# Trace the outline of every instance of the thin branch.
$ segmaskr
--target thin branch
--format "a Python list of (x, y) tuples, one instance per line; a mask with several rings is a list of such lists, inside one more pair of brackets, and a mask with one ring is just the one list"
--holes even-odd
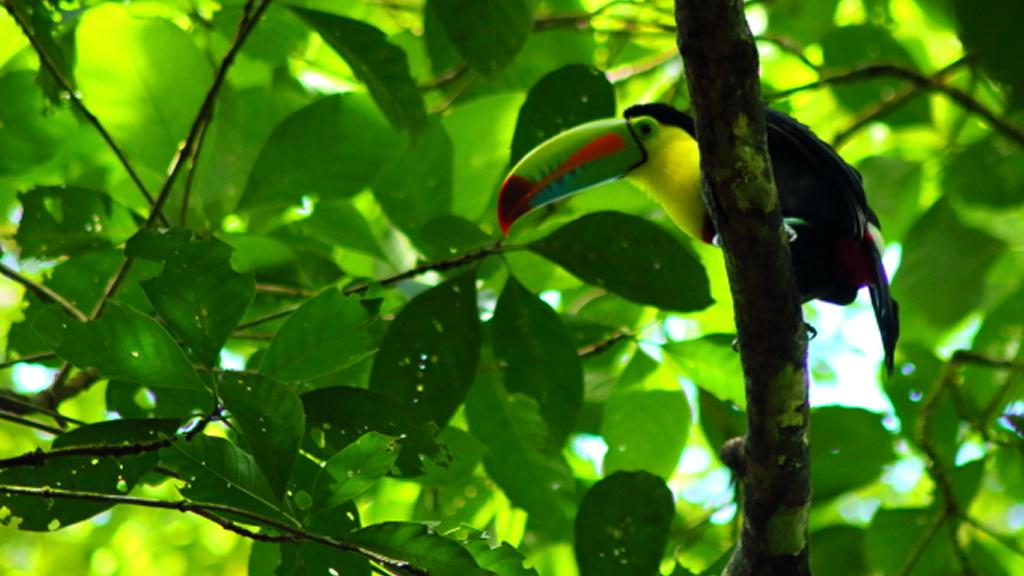
[(10, 413), (0, 409), (0, 420), (5, 420), (17, 424), (33, 428), (54, 435), (59, 435), (63, 433), (63, 430), (19, 415)]
[(197, 143), (192, 152), (188, 158), (187, 167), (188, 171), (186, 177), (179, 217), (179, 226), (185, 227), (187, 223), (188, 210), (194, 184), (200, 152), (205, 142), (209, 127), (208, 121), (203, 126), (200, 132)]
[(272, 0), (259, 0), (259, 4), (255, 5), (255, 0), (247, 0), (245, 7), (245, 15), (240, 23), (236, 35), (215, 74), (210, 87), (207, 91), (196, 117), (184, 141), (171, 161), (168, 174), (152, 208), (150, 215), (145, 224), (146, 228), (151, 227), (160, 216), (163, 206), (166, 202), (181, 171), (186, 165), (185, 160), (194, 153), (205, 125), (212, 116), (215, 102), (230, 68), (252, 30), (270, 4)]
[(945, 84), (917, 70), (900, 65), (883, 63), (866, 65), (849, 70), (830, 74), (814, 82), (788, 89), (768, 95), (765, 100), (772, 100), (784, 98), (799, 92), (820, 88), (824, 86), (884, 77), (893, 77), (906, 80), (924, 89), (938, 92), (948, 97), (963, 108), (980, 116), (993, 128), (1012, 140), (1020, 146), (1024, 146), (1024, 130), (999, 115), (970, 95), (959, 89)]
[(123, 495), (58, 489), (43, 487), (0, 485), (0, 493), (54, 499), (95, 502), (112, 505), (119, 504), (175, 511), (194, 514), (211, 520), (210, 515), (215, 515), (221, 520), (216, 522), (223, 527), (227, 527), (221, 521), (226, 522), (220, 515), (227, 515), (243, 518), (254, 523), (272, 528), (297, 540), (313, 542), (344, 551), (359, 554), (375, 562), (419, 576), (428, 576), (427, 573), (402, 560), (394, 559), (356, 544), (345, 542), (304, 530), (274, 519), (236, 507), (215, 503), (200, 503), (187, 500), (169, 501)]
[(627, 330), (618, 330), (602, 340), (584, 346), (577, 349), (577, 354), (582, 358), (587, 358), (599, 355), (621, 341), (633, 339), (636, 335), (635, 333)]
[(42, 353), (36, 353), (5, 361), (0, 364), (0, 370), (8, 368), (17, 364), (26, 363), (34, 363), (58, 358), (56, 354), (52, 352), (44, 352)]
[[(240, 23), (235, 37), (217, 71), (188, 134), (172, 160), (168, 175), (158, 195), (144, 224), (143, 229), (151, 228), (157, 220), (166, 221), (162, 213), (162, 209), (172, 190), (177, 177), (185, 164), (184, 160), (194, 153), (204, 127), (212, 116), (215, 100), (225, 80), (230, 67), (245, 41), (272, 0), (260, 0), (258, 6), (254, 7), (256, 0), (248, 0), (244, 9), (244, 16)], [(95, 319), (100, 315), (111, 298), (116, 294), (132, 266), (134, 259), (127, 255), (118, 269), (108, 283), (100, 299), (88, 318)], [(46, 392), (52, 402), (51, 406), (55, 406), (64, 399), (77, 393), (95, 381), (95, 377), (84, 382), (82, 387), (67, 386), (66, 381), (70, 372), (70, 364), (65, 364)]]
[[(53, 77), (72, 104), (87, 121), (91, 124), (115, 155), (135, 185), (145, 198), (151, 207), (154, 203), (154, 199), (127, 157), (120, 147), (99, 120), (85, 105), (80, 96), (71, 83), (62, 73), (51, 57), (43, 48), (40, 41), (33, 32), (30, 25), (22, 20), (11, 0), (3, 0), (4, 7), (29, 41), (40, 61), (40, 65)], [(166, 219), (162, 219), (162, 223), (168, 225)]]
[(9, 391), (0, 391), (0, 409), (15, 414), (23, 414), (38, 413), (46, 415), (62, 423), (71, 423), (79, 426), (87, 424), (85, 422), (72, 417), (66, 416), (41, 404), (41, 402)]
[(785, 37), (765, 34), (754, 37), (756, 41), (770, 44), (776, 47), (782, 51), (795, 57), (803, 64), (810, 69), (816, 72), (820, 72), (820, 68), (806, 56), (802, 48), (794, 41)]
[[(871, 123), (885, 117), (925, 90), (921, 85), (910, 83), (890, 99), (880, 101), (875, 105), (866, 110), (848, 127), (833, 137), (833, 147), (839, 148), (856, 133)], [(933, 75), (933, 80), (937, 82), (943, 82), (949, 74), (955, 71), (967, 61), (964, 57), (944, 67)]]
[(0, 274), (22, 285), (42, 301), (55, 303), (59, 305), (68, 313), (80, 321), (84, 322), (88, 320), (87, 316), (73, 304), (61, 295), (45, 285), (32, 281), (13, 269), (1, 263), (0, 264)]
[(921, 536), (910, 550), (900, 569), (894, 576), (908, 576), (922, 556), (930, 543), (941, 526), (946, 517), (945, 511), (940, 509), (936, 513), (932, 520), (921, 534)]
[[(465, 266), (492, 255), (513, 251), (525, 249), (525, 246), (513, 245), (504, 245), (500, 241), (492, 246), (449, 259), (435, 262), (425, 263), (406, 271), (372, 282), (359, 282), (343, 289), (341, 293), (348, 295), (365, 292), (373, 285), (390, 286), (428, 272), (439, 272)], [(238, 325), (237, 331), (244, 331), (263, 324), (286, 317), (297, 310), (300, 306), (293, 306), (253, 320)]]
[(256, 288), (257, 292), (276, 294), (306, 298), (316, 296), (319, 292), (302, 288), (281, 285), (268, 283), (257, 283)]
[(171, 437), (165, 439), (154, 441), (130, 444), (112, 445), (90, 445), (72, 446), (47, 450), (38, 449), (13, 457), (0, 459), (0, 469), (5, 469), (23, 467), (38, 467), (51, 460), (72, 457), (82, 457), (86, 456), (115, 458), (142, 454), (159, 450), (170, 446), (177, 438)]

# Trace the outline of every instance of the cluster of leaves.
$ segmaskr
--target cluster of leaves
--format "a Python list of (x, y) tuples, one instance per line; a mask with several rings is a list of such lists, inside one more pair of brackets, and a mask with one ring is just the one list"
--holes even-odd
[[(724, 273), (715, 248), (691, 245), (643, 195), (621, 182), (525, 221), (504, 240), (494, 220), (497, 187), (508, 166), (545, 138), (579, 122), (609, 116), (636, 101), (661, 100), (686, 108), (669, 2), (438, 0), (403, 2), (36, 2), (6, 0), (0, 33), (0, 200), (14, 215), (5, 241), (4, 273), (29, 288), (6, 299), (8, 368), (30, 361), (47, 376), (46, 389), (33, 396), (23, 380), (41, 371), (6, 371), (0, 411), (20, 419), (0, 432), (15, 457), (0, 464), (0, 521), (27, 532), (66, 528), (110, 509), (187, 501), (192, 510), (252, 540), (249, 569), (255, 574), (371, 573), (454, 575), (717, 573), (734, 540), (732, 491), (715, 450), (744, 429), (743, 378), (731, 341), (731, 311)], [(1022, 424), (1024, 181), (1018, 111), (1024, 80), (1005, 43), (1018, 3), (919, 0), (779, 1), (751, 6), (751, 20), (767, 22), (762, 39), (765, 93), (807, 85), (777, 103), (826, 136), (847, 132), (842, 153), (862, 171), (870, 199), (902, 259), (893, 282), (905, 324), (897, 372), (886, 384), (888, 419), (857, 406), (817, 406), (812, 415), (812, 560), (818, 573), (935, 574), (947, 568), (997, 575), (1021, 570)], [(812, 347), (816, 380), (841, 384), (845, 373), (821, 354), (862, 343), (833, 344), (821, 323), (821, 345)], [(935, 74), (930, 85), (879, 72), (842, 83), (843, 72), (877, 63)], [(45, 444), (23, 426), (32, 423), (56, 436), (44, 455), (15, 456)], [(977, 110), (995, 111), (1004, 129), (976, 121)], [(10, 540), (50, 547), (53, 537), (26, 534)], [(143, 518), (155, 534), (166, 512)], [(974, 58), (965, 67), (957, 37)], [(942, 357), (959, 345), (974, 354)]]

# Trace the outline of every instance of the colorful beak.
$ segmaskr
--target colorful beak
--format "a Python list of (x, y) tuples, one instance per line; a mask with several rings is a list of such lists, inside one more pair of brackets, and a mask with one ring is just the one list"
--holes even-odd
[(586, 189), (621, 177), (646, 160), (646, 152), (633, 134), (629, 121), (622, 119), (605, 119), (587, 123), (568, 130), (544, 142), (524, 156), (506, 178), (501, 188), (498, 201), (498, 220), (503, 232), (507, 234), (512, 224), (523, 215), (539, 207)]

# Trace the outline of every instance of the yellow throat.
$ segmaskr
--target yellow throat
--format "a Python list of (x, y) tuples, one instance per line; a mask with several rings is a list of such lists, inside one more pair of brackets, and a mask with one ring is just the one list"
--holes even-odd
[(665, 210), (679, 228), (699, 240), (703, 240), (706, 217), (706, 210), (701, 195), (701, 182), (698, 146), (696, 140), (679, 127), (663, 126), (654, 137), (643, 144), (648, 155), (647, 162), (629, 172), (626, 178), (652, 196)]

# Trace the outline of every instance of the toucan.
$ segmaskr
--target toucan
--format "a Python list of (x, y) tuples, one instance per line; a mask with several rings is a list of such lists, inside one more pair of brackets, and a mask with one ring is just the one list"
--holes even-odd
[[(781, 112), (766, 108), (767, 144), (802, 303), (816, 298), (843, 306), (854, 301), (860, 287), (868, 286), (883, 346), (887, 371), (891, 374), (895, 347), (899, 334), (898, 305), (892, 297), (881, 257), (884, 245), (877, 216), (868, 205), (859, 173), (802, 123)], [(666, 104), (655, 103), (630, 106), (621, 118), (594, 120), (560, 133), (528, 152), (512, 169), (501, 186), (498, 201), (498, 221), (505, 235), (515, 221), (530, 211), (583, 190), (623, 177), (649, 193), (681, 230), (704, 242), (717, 243), (717, 233), (702, 198), (702, 184), (695, 123), (691, 116)]]

